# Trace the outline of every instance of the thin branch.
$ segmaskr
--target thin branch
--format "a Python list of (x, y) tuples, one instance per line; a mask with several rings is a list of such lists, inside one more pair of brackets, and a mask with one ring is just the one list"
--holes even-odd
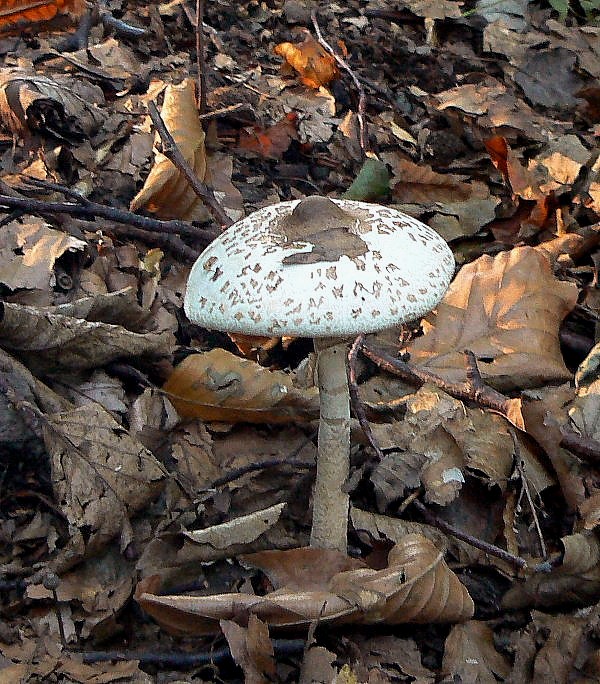
[[(469, 363), (468, 377), (467, 382), (457, 387), (432, 374), (411, 368), (405, 363), (379, 350), (375, 353), (368, 346), (363, 343), (361, 349), (363, 353), (384, 368), (410, 382), (420, 385), (426, 382), (434, 382), (448, 393), (461, 398), (481, 401), (482, 396), (485, 400), (498, 402), (498, 395), (505, 403), (507, 398), (485, 386), (478, 371), (474, 355), (470, 352), (466, 352)], [(410, 501), (410, 496), (408, 501), (417, 508), (427, 523), (483, 551), (488, 554), (501, 559), (522, 570), (527, 567), (527, 563), (524, 559), (494, 545), (474, 537), (455, 528), (426, 508), (424, 504), (417, 499)], [(484, 390), (490, 389), (492, 393), (489, 397)], [(374, 436), (371, 432), (371, 438), (375, 441)]]
[(196, 23), (195, 27), (196, 45), (196, 60), (198, 75), (198, 108), (200, 116), (205, 114), (207, 109), (207, 84), (206, 71), (204, 38), (203, 34), (204, 12), (204, 0), (196, 0)]
[(426, 383), (432, 383), (450, 395), (458, 399), (472, 401), (483, 407), (489, 408), (505, 415), (509, 412), (509, 398), (484, 384), (477, 368), (474, 354), (469, 351), (464, 352), (467, 358), (467, 381), (463, 383), (452, 383), (425, 369), (414, 367), (380, 349), (364, 344), (360, 350), (381, 368), (401, 378), (410, 384), (418, 387)]
[(363, 85), (350, 66), (342, 57), (337, 54), (331, 46), (324, 38), (318, 23), (316, 10), (311, 10), (311, 16), (312, 22), (319, 42), (332, 56), (340, 67), (347, 72), (354, 84), (357, 90), (359, 98), (357, 112), (357, 116), (359, 124), (359, 140), (362, 151), (365, 155), (369, 150), (369, 146), (367, 126), (365, 115), (367, 98)]
[[(173, 669), (192, 668), (228, 660), (232, 658), (229, 646), (216, 649), (211, 649), (205, 652), (191, 653), (177, 652), (131, 651), (67, 651), (72, 655), (81, 657), (84, 663), (89, 664), (110, 661), (128, 661), (137, 660), (142, 665), (156, 665)], [(274, 652), (279, 657), (296, 655), (302, 653), (305, 643), (303, 639), (271, 639)]]
[(431, 512), (422, 502), (415, 500), (412, 503), (419, 511), (427, 523), (456, 538), (490, 555), (498, 558), (520, 569), (524, 569), (528, 567), (527, 561), (523, 557), (516, 556), (501, 548), (476, 538), (457, 529)]
[(358, 354), (361, 349), (366, 335), (362, 334), (356, 338), (349, 351), (348, 356), (348, 380), (350, 400), (352, 409), (369, 443), (374, 450), (379, 460), (383, 459), (384, 455), (377, 441), (374, 436), (364, 410), (363, 404), (360, 399), (356, 376), (356, 362)]
[(578, 456), (583, 460), (589, 463), (596, 464), (600, 463), (600, 442), (594, 439), (583, 437), (570, 429), (561, 429), (562, 437), (560, 445)]
[(509, 432), (513, 441), (515, 465), (520, 477), (523, 490), (527, 499), (532, 515), (540, 545), (541, 554), (544, 559), (548, 558), (547, 550), (532, 496), (529, 489), (529, 485), (527, 480), (516, 432), (513, 428), (509, 428)]
[(45, 215), (65, 214), (75, 217), (93, 220), (98, 217), (106, 220), (136, 227), (148, 232), (152, 232), (176, 235), (183, 235), (200, 241), (206, 246), (218, 235), (213, 231), (198, 227), (186, 222), (175, 220), (164, 221), (157, 219), (138, 215), (131, 212), (100, 204), (87, 200), (83, 203), (59, 202), (50, 202), (28, 198), (0, 195), (0, 207), (21, 210), (31, 213)]
[(185, 159), (163, 121), (154, 102), (149, 102), (148, 108), (150, 116), (162, 141), (163, 147), (162, 152), (183, 174), (198, 197), (200, 197), (215, 219), (222, 227), (228, 227), (233, 223), (217, 200), (212, 189), (208, 188), (197, 176), (189, 164)]

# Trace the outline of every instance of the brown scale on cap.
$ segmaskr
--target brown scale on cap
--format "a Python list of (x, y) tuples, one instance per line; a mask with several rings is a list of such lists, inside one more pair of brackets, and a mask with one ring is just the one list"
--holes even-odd
[(336, 261), (345, 255), (351, 258), (363, 255), (368, 251), (368, 246), (356, 233), (369, 231), (370, 227), (362, 225), (361, 219), (348, 213), (326, 197), (315, 196), (306, 198), (299, 202), (290, 214), (279, 218), (274, 230), (284, 238), (286, 244), (297, 242), (311, 243), (314, 250), (284, 257), (282, 264), (287, 265), (317, 263), (323, 261)]

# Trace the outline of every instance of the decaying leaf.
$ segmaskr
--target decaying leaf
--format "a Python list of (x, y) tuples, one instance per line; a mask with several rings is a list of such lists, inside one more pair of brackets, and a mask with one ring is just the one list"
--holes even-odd
[[(406, 400), (406, 414), (403, 420), (382, 424), (373, 424), (371, 428), (379, 445), (386, 454), (374, 468), (370, 477), (380, 511), (405, 496), (406, 490), (424, 486), (427, 501), (445, 505), (457, 497), (468, 473), (487, 478), (488, 486), (494, 485), (505, 492), (513, 467), (514, 449), (505, 418), (477, 408), (468, 407), (432, 385), (425, 385)], [(524, 447), (521, 456), (525, 470), (534, 490), (539, 493), (554, 483), (537, 457)]]
[(51, 457), (53, 485), (56, 497), (70, 525), (72, 553), (91, 553), (99, 550), (115, 536), (121, 535), (121, 548), (125, 548), (131, 539), (130, 517), (153, 500), (162, 489), (165, 472), (153, 455), (138, 442), (130, 437), (126, 430), (114, 420), (110, 414), (96, 404), (87, 404), (74, 410), (48, 416), (44, 431), (45, 445)]
[(0, 9), (0, 33), (12, 32), (26, 28), (32, 24), (37, 24), (50, 21), (58, 15), (67, 15), (75, 18), (81, 15), (85, 6), (84, 0), (37, 0), (33, 2), (26, 0), (4, 0)]
[(287, 150), (293, 140), (298, 140), (297, 125), (297, 121), (298, 117), (296, 113), (290, 112), (282, 119), (269, 127), (265, 128), (255, 126), (241, 133), (239, 140), (239, 146), (242, 150), (256, 153), (265, 158), (280, 159)]
[(390, 551), (387, 569), (377, 571), (369, 568), (362, 562), (335, 551), (307, 547), (288, 551), (267, 551), (240, 557), (242, 561), (265, 572), (277, 590), (265, 596), (238, 593), (199, 597), (187, 596), (159, 596), (155, 594), (156, 584), (150, 579), (137, 585), (136, 598), (142, 608), (158, 621), (163, 628), (178, 634), (196, 635), (217, 632), (219, 620), (231, 620), (241, 613), (251, 613), (273, 626), (307, 626), (316, 619), (320, 622), (394, 624), (404, 623), (451, 622), (467, 620), (473, 615), (473, 603), (467, 591), (444, 561), (442, 555), (430, 541), (419, 535), (409, 535)]
[(273, 679), (276, 669), (275, 665), (273, 645), (269, 637), (268, 626), (253, 614), (249, 617), (247, 629), (230, 620), (222, 620), (220, 624), (228, 643), (233, 657), (237, 664), (243, 669), (245, 677), (244, 681), (250, 684), (262, 684)]
[[(156, 149), (154, 164), (142, 188), (130, 203), (130, 209), (134, 211), (142, 207), (162, 218), (178, 218), (190, 220), (203, 220), (208, 217), (201, 201), (191, 188), (186, 178), (164, 154)], [(200, 180), (205, 180), (207, 166), (206, 162), (205, 135), (199, 119), (195, 97), (195, 85), (193, 79), (186, 79), (181, 84), (168, 86), (165, 90), (161, 116), (166, 126), (183, 156)]]
[(543, 179), (532, 170), (525, 167), (511, 148), (506, 139), (501, 136), (494, 136), (484, 142), (494, 164), (500, 171), (516, 196), (536, 203), (532, 210), (524, 213), (522, 220), (538, 229), (542, 228), (549, 219), (554, 206), (554, 201), (550, 187), (545, 192), (540, 187)]
[(60, 231), (51, 228), (43, 221), (31, 219), (22, 223), (14, 221), (4, 226), (0, 234), (0, 282), (13, 290), (24, 288), (46, 290), (56, 284), (53, 271), (56, 260), (68, 251), (82, 251), (87, 247), (85, 242)]
[(558, 331), (563, 318), (575, 305), (577, 298), (577, 286), (557, 280), (546, 257), (533, 248), (519, 247), (493, 257), (483, 256), (461, 269), (438, 308), (425, 325), (425, 335), (415, 340), (409, 348), (413, 361), (451, 382), (465, 381), (464, 349), (472, 350), (479, 362), (479, 369), (486, 382), (500, 390), (540, 386), (546, 382), (564, 380), (572, 376), (564, 364), (559, 346)]
[(0, 73), (0, 114), (3, 123), (14, 133), (20, 136), (33, 133), (39, 133), (71, 141), (80, 141), (90, 136), (101, 126), (104, 116), (98, 106), (105, 102), (101, 89), (96, 86), (79, 81), (70, 76), (55, 76), (51, 78), (21, 69), (3, 69)]
[(177, 366), (163, 387), (180, 415), (190, 418), (199, 418), (206, 421), (267, 423), (282, 423), (315, 419), (319, 414), (318, 389), (302, 390), (294, 388), (290, 375), (280, 371), (270, 371), (252, 361), (238, 357), (222, 349), (216, 348), (207, 353), (190, 355)]
[[(102, 322), (101, 312), (94, 307), (94, 297), (90, 299), (54, 307), (36, 307), (4, 303), (0, 317), (0, 338), (5, 348), (17, 351), (31, 368), (43, 367), (46, 373), (53, 369), (67, 368), (74, 371), (103, 365), (115, 359), (147, 354), (153, 356), (162, 356), (169, 353), (175, 339), (170, 331), (141, 333), (132, 331), (113, 323)], [(118, 292), (106, 298), (118, 304)], [(137, 313), (134, 308), (131, 313), (134, 320)]]
[(286, 42), (278, 44), (274, 49), (275, 53), (283, 57), (290, 66), (299, 74), (300, 80), (304, 85), (316, 89), (326, 85), (340, 76), (335, 59), (308, 33), (306, 37), (301, 43), (297, 44)]
[(443, 670), (465, 682), (473, 682), (492, 684), (497, 681), (505, 681), (510, 671), (509, 662), (495, 649), (493, 632), (485, 623), (473, 620), (463, 624), (454, 626), (446, 640), (443, 661)]
[(486, 224), (495, 219), (495, 209), (499, 203), (498, 199), (491, 196), (488, 186), (478, 181), (466, 182), (464, 178), (458, 175), (437, 173), (429, 166), (415, 163), (402, 157), (396, 153), (386, 153), (381, 156), (391, 165), (394, 175), (391, 185), (394, 199), (399, 205), (399, 209), (411, 214), (426, 212), (435, 214), (427, 222), (448, 241), (477, 233)]
[(504, 596), (503, 605), (509, 609), (517, 609), (534, 607), (545, 608), (560, 606), (581, 606), (596, 602), (600, 596), (600, 542), (592, 530), (587, 532), (569, 535), (560, 539), (564, 549), (564, 557), (561, 565), (547, 573), (538, 573), (526, 579), (523, 584), (513, 586)]
[[(222, 557), (237, 555), (232, 550), (228, 554), (222, 553), (233, 546), (247, 544), (253, 541), (271, 527), (278, 522), (285, 504), (278, 504), (267, 509), (255, 512), (231, 521), (200, 530), (185, 533), (186, 538), (199, 545), (205, 545), (213, 550), (218, 550)], [(205, 561), (214, 559), (207, 556)]]

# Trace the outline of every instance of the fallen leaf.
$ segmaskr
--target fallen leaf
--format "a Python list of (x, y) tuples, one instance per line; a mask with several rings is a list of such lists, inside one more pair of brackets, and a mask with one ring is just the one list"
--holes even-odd
[(156, 498), (163, 486), (165, 471), (153, 455), (138, 442), (130, 437), (126, 430), (105, 410), (93, 403), (72, 410), (47, 416), (44, 425), (44, 441), (51, 458), (53, 487), (57, 501), (70, 524), (70, 546), (72, 555), (99, 552), (114, 536), (121, 535), (121, 550), (131, 541), (130, 517)]
[(103, 123), (104, 116), (98, 105), (104, 104), (104, 97), (99, 87), (79, 81), (68, 75), (47, 77), (22, 69), (5, 69), (0, 74), (0, 115), (5, 125), (15, 134), (21, 136), (34, 133), (53, 136), (72, 142), (80, 142), (95, 133)]
[(304, 85), (316, 89), (326, 85), (340, 76), (334, 57), (321, 46), (309, 33), (302, 43), (296, 44), (286, 42), (278, 44), (274, 49), (275, 53), (283, 57), (290, 66), (299, 74), (300, 80)]
[[(36, 307), (19, 305), (5, 302), (0, 317), (0, 338), (7, 349), (17, 350), (31, 368), (43, 367), (45, 373), (55, 369), (79, 370), (101, 366), (118, 358), (124, 358), (138, 355), (163, 356), (169, 354), (175, 341), (171, 331), (138, 333), (112, 323), (105, 323), (90, 314), (94, 306), (92, 301), (102, 297), (79, 300), (80, 308), (88, 310), (79, 312), (73, 308), (78, 302), (54, 307)], [(117, 304), (117, 292), (107, 298)], [(85, 314), (92, 320), (85, 320)]]
[(253, 152), (265, 158), (280, 159), (287, 150), (293, 140), (298, 140), (297, 125), (298, 114), (290, 112), (282, 119), (270, 127), (264, 128), (255, 126), (241, 133), (239, 140), (239, 148), (245, 151)]
[(220, 625), (229, 645), (234, 660), (244, 671), (244, 681), (250, 684), (265, 684), (265, 682), (272, 681), (276, 671), (273, 645), (269, 637), (268, 626), (252, 613), (249, 618), (247, 629), (229, 620), (222, 620)]
[(223, 594), (212, 596), (159, 596), (155, 594), (156, 582), (150, 578), (137, 585), (136, 599), (142, 608), (158, 621), (161, 626), (170, 632), (182, 635), (197, 635), (217, 632), (219, 620), (231, 620), (241, 613), (254, 614), (272, 626), (308, 626), (312, 621), (373, 624), (390, 624), (464, 621), (473, 615), (473, 603), (467, 591), (444, 561), (442, 555), (431, 542), (419, 535), (409, 535), (390, 551), (388, 568), (378, 571), (370, 569), (362, 562), (335, 551), (312, 548), (262, 552), (240, 557), (243, 562), (263, 570), (277, 589), (264, 597), (241, 593)]
[(547, 382), (564, 380), (572, 377), (561, 356), (558, 333), (562, 319), (577, 303), (577, 288), (574, 284), (557, 280), (546, 257), (533, 248), (519, 247), (492, 257), (485, 255), (461, 269), (437, 309), (424, 324), (425, 335), (413, 341), (409, 348), (413, 362), (452, 382), (465, 381), (464, 349), (472, 350), (479, 362), (479, 369), (484, 380), (497, 389), (504, 390), (539, 386)]
[(13, 290), (26, 288), (46, 290), (56, 285), (54, 270), (55, 262), (66, 252), (81, 252), (86, 249), (87, 243), (69, 235), (62, 231), (55, 230), (41, 220), (29, 219), (22, 223), (14, 221), (4, 226), (0, 235), (0, 282)]
[(314, 387), (309, 390), (294, 389), (290, 375), (281, 371), (270, 371), (247, 359), (243, 359), (222, 349), (217, 348), (205, 353), (190, 355), (176, 367), (163, 388), (181, 416), (209, 421), (268, 423), (281, 423), (311, 420), (319, 415), (318, 390)]
[(560, 540), (564, 549), (562, 564), (554, 568), (548, 573), (537, 573), (529, 577), (521, 584), (514, 584), (503, 597), (503, 607), (512, 610), (516, 609), (566, 607), (579, 607), (595, 603), (600, 596), (600, 543), (593, 530), (566, 536)]
[(496, 650), (494, 642), (494, 635), (491, 629), (483, 622), (473, 620), (463, 624), (454, 626), (446, 640), (442, 665), (444, 672), (450, 673), (464, 682), (476, 682), (480, 684), (493, 684), (497, 681), (505, 681), (510, 671), (510, 665), (507, 659)]
[(68, 15), (75, 19), (82, 14), (85, 4), (83, 0), (39, 0), (32, 2), (25, 0), (3, 0), (3, 4), (0, 8), (0, 33), (11, 32), (27, 28), (31, 24), (36, 24), (50, 21), (58, 15)]
[[(203, 204), (190, 187), (186, 178), (164, 154), (156, 149), (154, 164), (142, 188), (132, 200), (129, 209), (133, 211), (143, 207), (163, 218), (179, 218), (193, 220), (198, 218), (194, 212), (195, 204)], [(206, 173), (205, 135), (199, 120), (195, 96), (195, 82), (191, 79), (187, 79), (177, 85), (171, 85), (166, 88), (161, 113), (161, 117), (186, 161), (200, 180), (204, 180)], [(157, 143), (161, 138), (156, 134)], [(201, 213), (205, 218), (205, 209)]]

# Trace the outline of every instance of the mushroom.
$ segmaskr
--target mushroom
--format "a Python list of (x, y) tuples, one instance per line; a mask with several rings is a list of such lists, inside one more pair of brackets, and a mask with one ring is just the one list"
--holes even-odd
[(312, 546), (346, 551), (349, 498), (343, 487), (349, 475), (350, 415), (346, 363), (348, 343), (359, 334), (380, 331), (420, 317), (431, 310), (443, 297), (454, 271), (454, 256), (445, 241), (430, 227), (396, 210), (362, 202), (315, 196), (268, 206), (235, 223), (209, 245), (194, 264), (188, 281), (184, 307), (189, 320), (206, 328), (252, 335), (276, 336), (283, 335), (312, 337), (315, 344), (320, 401), (317, 472), (313, 498)]

